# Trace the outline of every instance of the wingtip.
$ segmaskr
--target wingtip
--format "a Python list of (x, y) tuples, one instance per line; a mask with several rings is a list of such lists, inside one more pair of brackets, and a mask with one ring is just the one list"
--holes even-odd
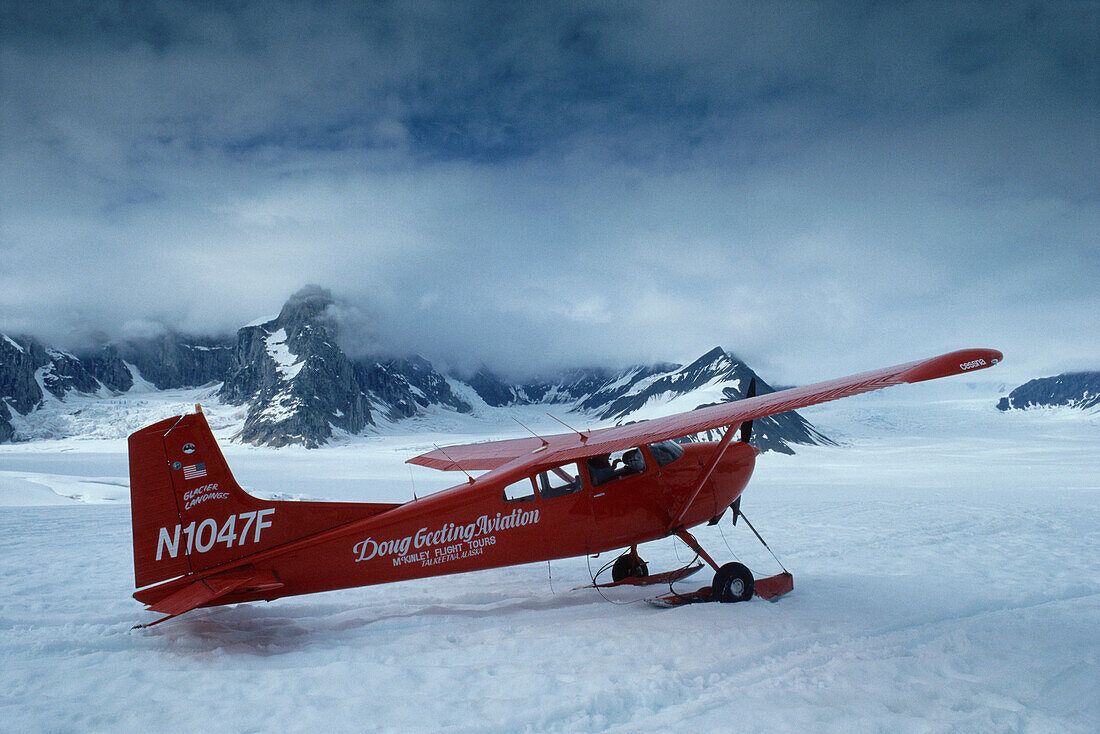
[(976, 348), (955, 351), (923, 361), (914, 365), (904, 376), (906, 382), (918, 382), (971, 372), (991, 367), (1003, 361), (1003, 354), (999, 350), (984, 348)]

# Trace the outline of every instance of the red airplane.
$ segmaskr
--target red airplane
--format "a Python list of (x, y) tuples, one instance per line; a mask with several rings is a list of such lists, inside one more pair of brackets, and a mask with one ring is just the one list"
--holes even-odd
[[(407, 462), (442, 470), (486, 473), (454, 487), (402, 504), (266, 501), (245, 493), (234, 479), (201, 411), (160, 421), (129, 436), (129, 449), (136, 598), (164, 616), (152, 625), (199, 607), (261, 600), (627, 549), (614, 563), (611, 584), (670, 583), (701, 568), (698, 564), (650, 576), (636, 545), (675, 534), (715, 571), (711, 586), (689, 595), (670, 594), (665, 601), (743, 601), (755, 594), (771, 599), (794, 588), (789, 573), (758, 580), (738, 562), (719, 566), (688, 531), (692, 526), (717, 522), (730, 507), (737, 522), (740, 496), (751, 476), (758, 450), (748, 444), (753, 419), (891, 386), (934, 379), (990, 367), (1003, 359), (999, 351), (973, 348), (848, 377), (721, 404), (643, 422), (583, 432), (446, 447), (411, 459)], [(720, 441), (680, 445), (675, 439), (714, 429), (725, 429)]]

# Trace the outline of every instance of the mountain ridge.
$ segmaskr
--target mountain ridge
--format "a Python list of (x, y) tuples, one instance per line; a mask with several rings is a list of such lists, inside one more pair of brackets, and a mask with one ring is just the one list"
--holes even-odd
[(1082, 372), (1063, 373), (1053, 376), (1033, 379), (1012, 390), (1009, 395), (1000, 399), (997, 406), (1001, 411), (1046, 407), (1061, 406), (1084, 409), (1100, 406), (1100, 371), (1086, 371)]
[[(390, 430), (389, 425), (434, 410), (471, 413), (469, 390), (492, 409), (537, 404), (582, 415), (585, 422), (626, 423), (744, 397), (749, 381), (755, 378), (761, 394), (772, 388), (739, 358), (717, 346), (688, 365), (669, 363), (635, 365), (618, 370), (604, 368), (570, 369), (547, 379), (507, 382), (486, 366), (465, 379), (440, 372), (423, 356), (349, 358), (339, 344), (340, 328), (330, 309), (337, 302), (329, 291), (310, 285), (292, 296), (274, 319), (241, 327), (234, 338), (202, 337), (166, 332), (158, 336), (109, 345), (82, 356), (45, 347), (29, 337), (0, 337), (0, 442), (21, 440), (14, 424), (45, 405), (49, 394), (51, 410), (64, 411), (67, 396), (106, 400), (140, 389), (164, 391), (205, 386), (222, 403), (239, 408), (244, 417), (234, 439), (255, 445), (320, 447), (339, 434), (359, 435), (368, 430)], [(793, 453), (790, 443), (833, 443), (793, 411), (757, 421), (753, 441), (761, 449)]]

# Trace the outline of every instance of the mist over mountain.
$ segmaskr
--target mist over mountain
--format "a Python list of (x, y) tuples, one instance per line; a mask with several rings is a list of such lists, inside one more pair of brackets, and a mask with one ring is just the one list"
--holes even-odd
[[(542, 404), (585, 421), (622, 424), (744, 397), (753, 378), (760, 394), (773, 389), (745, 363), (718, 346), (687, 365), (661, 363), (620, 368), (575, 368), (538, 379), (509, 381), (485, 365), (464, 379), (440, 370), (420, 355), (349, 354), (341, 344), (367, 342), (342, 333), (349, 323), (345, 306), (326, 289), (309, 285), (291, 296), (276, 317), (239, 328), (235, 337), (202, 337), (166, 331), (107, 345), (80, 355), (47, 347), (30, 337), (0, 337), (0, 441), (32, 440), (76, 429), (29, 417), (55, 413), (76, 415), (96, 400), (107, 401), (127, 395), (205, 387), (222, 404), (241, 407), (244, 418), (234, 438), (255, 445), (320, 447), (337, 436), (391, 431), (398, 422), (416, 416), (429, 417), (439, 411), (463, 413)], [(792, 412), (757, 420), (752, 442), (762, 449), (791, 453), (790, 443), (830, 443), (797, 413)]]

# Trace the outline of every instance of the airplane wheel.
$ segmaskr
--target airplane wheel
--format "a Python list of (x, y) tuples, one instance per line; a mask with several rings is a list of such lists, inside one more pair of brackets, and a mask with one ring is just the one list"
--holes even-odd
[(715, 600), (725, 603), (748, 601), (754, 594), (754, 580), (752, 574), (748, 568), (742, 564), (733, 562), (724, 565), (715, 573), (712, 585), (712, 593)]
[(617, 582), (629, 577), (644, 577), (648, 576), (648, 569), (647, 565), (644, 561), (637, 557), (628, 553), (617, 558), (612, 568), (612, 578), (613, 582)]

